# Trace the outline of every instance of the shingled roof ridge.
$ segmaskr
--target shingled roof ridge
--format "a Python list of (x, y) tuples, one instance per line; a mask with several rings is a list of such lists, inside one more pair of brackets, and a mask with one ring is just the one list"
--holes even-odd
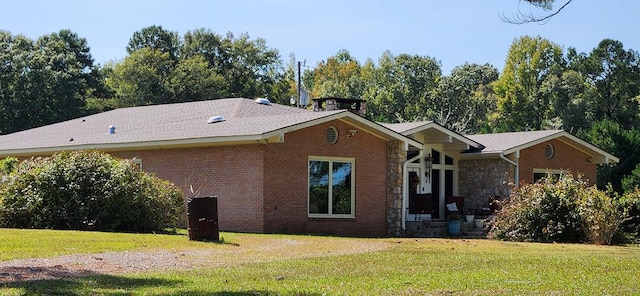
[(234, 118), (238, 117), (243, 108), (244, 102), (247, 100), (243, 99), (242, 99), (238, 98), (240, 99), (236, 99), (232, 109), (229, 115), (230, 118)]

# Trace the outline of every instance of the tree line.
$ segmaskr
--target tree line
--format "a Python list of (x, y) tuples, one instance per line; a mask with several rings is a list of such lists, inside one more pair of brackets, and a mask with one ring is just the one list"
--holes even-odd
[[(604, 39), (589, 52), (581, 53), (570, 47), (565, 50), (559, 45), (540, 36), (523, 36), (515, 39), (510, 48), (502, 71), (489, 64), (466, 64), (455, 67), (448, 76), (442, 73), (441, 64), (436, 58), (425, 55), (385, 52), (376, 60), (358, 61), (345, 49), (303, 71), (303, 85), (312, 97), (336, 97), (361, 98), (367, 101), (367, 118), (382, 122), (405, 122), (421, 120), (433, 120), (457, 132), (465, 134), (550, 129), (564, 129), (621, 158), (620, 165), (599, 167), (599, 186), (611, 182), (616, 191), (623, 192), (623, 178), (639, 175), (640, 115), (640, 55), (632, 49), (625, 49), (620, 41)], [(214, 99), (228, 97), (266, 97), (275, 103), (289, 104), (290, 98), (297, 96), (297, 61), (293, 54), (286, 63), (276, 49), (269, 47), (264, 39), (230, 33), (222, 35), (203, 28), (181, 34), (153, 25), (133, 33), (126, 47), (128, 55), (121, 60), (101, 65), (95, 64), (86, 41), (70, 30), (63, 30), (31, 40), (22, 35), (0, 30), (0, 133), (5, 134), (116, 108)]]

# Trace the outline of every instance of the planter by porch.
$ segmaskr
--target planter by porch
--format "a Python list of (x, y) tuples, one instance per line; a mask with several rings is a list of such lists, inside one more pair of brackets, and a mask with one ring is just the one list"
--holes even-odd
[(461, 227), (462, 221), (460, 220), (449, 220), (448, 223), (448, 232), (450, 236), (459, 236), (461, 232)]
[(466, 222), (472, 222), (474, 221), (475, 215), (468, 215), (464, 216), (466, 217)]
[(484, 226), (484, 219), (475, 219), (473, 220), (476, 228), (483, 228)]

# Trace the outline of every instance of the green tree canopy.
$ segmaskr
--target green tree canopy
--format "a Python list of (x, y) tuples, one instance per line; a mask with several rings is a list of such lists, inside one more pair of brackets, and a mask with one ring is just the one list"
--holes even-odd
[(638, 103), (638, 95), (640, 95), (640, 55), (634, 50), (625, 50), (621, 42), (609, 39), (603, 39), (589, 55), (584, 54), (577, 56), (571, 66), (584, 75), (588, 83), (596, 89), (592, 97), (592, 111), (595, 120), (612, 120), (621, 124), (623, 128), (640, 127), (638, 120), (640, 109)]
[(335, 55), (328, 58), (324, 61), (319, 62), (315, 68), (310, 72), (306, 72), (305, 76), (310, 77), (305, 80), (310, 88), (312, 96), (317, 98), (328, 97), (353, 98), (361, 98), (364, 90), (364, 83), (360, 76), (361, 66), (356, 59), (352, 57), (349, 51), (342, 49)]
[(559, 46), (546, 39), (539, 37), (524, 36), (515, 40), (511, 46), (508, 54), (503, 72), (493, 86), (498, 99), (497, 104), (497, 111), (492, 117), (494, 129), (498, 131), (511, 131), (538, 130), (546, 127), (547, 121), (555, 117), (550, 108), (554, 94), (555, 86), (559, 81), (558, 77), (562, 74), (564, 67), (563, 52)]
[(183, 39), (176, 33), (167, 31), (158, 26), (151, 26), (134, 33), (127, 47), (129, 54), (124, 60), (111, 66), (108, 81), (115, 93), (117, 106), (129, 106), (194, 101), (224, 97), (268, 97), (287, 96), (287, 89), (281, 81), (285, 79), (279, 54), (277, 50), (269, 48), (263, 38), (251, 39), (247, 33), (236, 37), (231, 32), (223, 37), (207, 29), (200, 29), (187, 32)]
[(174, 69), (174, 66), (169, 53), (159, 51), (148, 48), (142, 48), (133, 52), (123, 60), (124, 61), (113, 66), (113, 71), (107, 80), (107, 84), (115, 90), (118, 107), (124, 107), (168, 103), (172, 101), (171, 87), (169, 84), (169, 78)]
[(379, 59), (377, 68), (371, 64), (372, 69), (365, 94), (365, 98), (370, 101), (368, 109), (374, 119), (385, 122), (401, 122), (421, 120), (429, 120), (429, 110), (435, 109), (435, 104), (431, 99), (442, 75), (439, 61), (431, 57), (426, 56), (403, 54), (396, 56), (387, 50)]
[(14, 36), (5, 31), (0, 31), (0, 112), (0, 133), (7, 133), (44, 125), (68, 119), (79, 116), (83, 113), (87, 98), (93, 96), (97, 89), (102, 89), (101, 80), (98, 69), (94, 66), (90, 51), (85, 39), (68, 30), (61, 30), (60, 32), (42, 36), (34, 41), (20, 35)]
[(131, 54), (139, 49), (148, 48), (164, 53), (168, 53), (171, 60), (177, 61), (181, 44), (179, 37), (177, 32), (173, 32), (163, 29), (162, 26), (153, 25), (142, 29), (133, 33), (126, 48), (127, 52)]
[(437, 90), (433, 98), (433, 108), (429, 113), (429, 117), (448, 128), (457, 132), (469, 134), (477, 133), (485, 128), (487, 124), (486, 119), (490, 113), (494, 111), (496, 107), (495, 97), (493, 93), (492, 83), (498, 79), (499, 72), (494, 66), (487, 64), (482, 65), (466, 63), (453, 69), (450, 75), (442, 77), (438, 84)]

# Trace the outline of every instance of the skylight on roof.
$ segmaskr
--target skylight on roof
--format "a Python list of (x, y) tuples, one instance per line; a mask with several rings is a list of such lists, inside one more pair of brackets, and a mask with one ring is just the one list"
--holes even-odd
[(255, 101), (256, 103), (264, 105), (271, 105), (271, 103), (268, 99), (264, 98), (257, 98)]
[(222, 116), (214, 116), (210, 118), (207, 121), (208, 124), (216, 123), (220, 122), (225, 121), (225, 118)]

